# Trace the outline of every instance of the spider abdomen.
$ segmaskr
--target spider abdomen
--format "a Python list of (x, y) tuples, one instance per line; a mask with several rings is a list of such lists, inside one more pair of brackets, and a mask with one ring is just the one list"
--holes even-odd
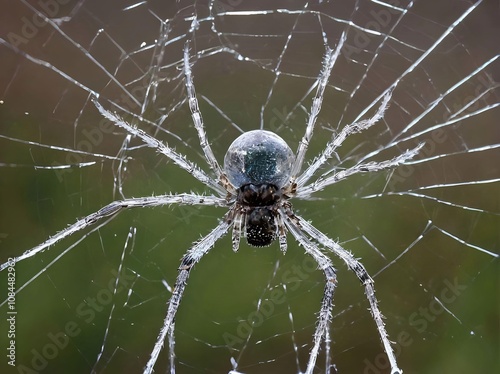
[(265, 207), (258, 207), (251, 210), (247, 216), (246, 225), (246, 239), (248, 244), (257, 247), (269, 246), (276, 238), (277, 227), (275, 220), (275, 216), (272, 210)]
[(264, 130), (254, 130), (242, 134), (231, 144), (224, 158), (224, 170), (230, 182), (237, 188), (249, 184), (258, 185), (267, 184), (271, 184), (280, 188), (289, 182), (291, 170), (294, 159), (294, 155), (290, 148), (282, 138), (272, 132)]

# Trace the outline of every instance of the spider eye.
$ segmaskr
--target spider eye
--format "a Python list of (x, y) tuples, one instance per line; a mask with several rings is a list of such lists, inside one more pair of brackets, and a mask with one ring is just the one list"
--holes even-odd
[(233, 185), (238, 188), (246, 184), (252, 184), (256, 185), (267, 184), (271, 184), (280, 188), (286, 184), (289, 180), (294, 157), (293, 152), (283, 139), (277, 135), (271, 132), (263, 130), (254, 130), (243, 134), (236, 139), (230, 146), (224, 158), (224, 169), (228, 178)]

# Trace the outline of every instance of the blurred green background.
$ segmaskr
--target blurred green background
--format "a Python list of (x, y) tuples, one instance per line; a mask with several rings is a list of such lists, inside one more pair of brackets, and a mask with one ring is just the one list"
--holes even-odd
[[(289, 11), (223, 16), (225, 12), (268, 9), (270, 5), (214, 2), (212, 12), (220, 13), (211, 24), (207, 4), (183, 1), (168, 5), (152, 1), (128, 10), (131, 3), (87, 1), (58, 6), (53, 22), (39, 27), (26, 37), (24, 25), (37, 13), (22, 3), (2, 14), (0, 93), (0, 258), (2, 262), (38, 244), (61, 229), (117, 199), (175, 192), (209, 193), (209, 189), (134, 138), (124, 156), (120, 154), (125, 136), (123, 130), (99, 131), (102, 120), (79, 83), (100, 94), (100, 102), (205, 167), (186, 103), (180, 65), (184, 41), (188, 38), (197, 57), (192, 71), (208, 135), (220, 163), (228, 146), (242, 131), (263, 127), (278, 132), (294, 150), (303, 133), (312, 95), (304, 96), (320, 72), (323, 49), (322, 31), (334, 47), (346, 25), (338, 20), (352, 19), (359, 26), (375, 29), (376, 21), (386, 33), (394, 25), (389, 42), (365, 29), (348, 28), (348, 47), (334, 68), (308, 158), (318, 154), (332, 134), (351, 121), (384, 90), (402, 76), (384, 121), (367, 131), (349, 139), (329, 166), (348, 167), (370, 152), (387, 146), (409, 123), (456, 83), (498, 54), (498, 8), (484, 1), (413, 71), (403, 74), (471, 5), (467, 2), (416, 3), (402, 20), (377, 4), (361, 1), (356, 11), (350, 2), (323, 3), (277, 2), (274, 7)], [(491, 373), (499, 370), (498, 258), (481, 250), (499, 253), (500, 201), (498, 182), (458, 185), (463, 183), (499, 179), (498, 64), (496, 60), (448, 94), (442, 101), (406, 133), (414, 137), (382, 152), (375, 159), (387, 159), (424, 140), (431, 149), (422, 162), (396, 172), (352, 177), (317, 194), (318, 200), (293, 202), (295, 211), (356, 255), (375, 278), (377, 297), (404, 373)], [(4, 354), (1, 372), (81, 373), (86, 372), (142, 372), (162, 323), (181, 257), (193, 242), (215, 227), (226, 210), (219, 208), (168, 207), (125, 211), (107, 224), (86, 229), (31, 259), (16, 264), (16, 287), (27, 284), (16, 297), (16, 370), (8, 365)], [(313, 270), (304, 252), (289, 235), (289, 250), (284, 257), (276, 245), (255, 250), (243, 242), (237, 255), (232, 252), (229, 238), (223, 238), (192, 272), (176, 319), (175, 344), (177, 373), (218, 373), (231, 371), (231, 357), (239, 364), (235, 370), (245, 373), (294, 373), (305, 370), (324, 285), (323, 273)], [(331, 373), (385, 373), (390, 372), (361, 285), (337, 258), (332, 258), (339, 270), (331, 334)], [(246, 321), (258, 312), (259, 302), (274, 309), (248, 333)], [(450, 120), (461, 109), (463, 119), (443, 127), (442, 142), (433, 141), (431, 128)], [(3, 304), (0, 337), (3, 348), (8, 346), (7, 304)], [(90, 133), (95, 136), (88, 155), (70, 152), (89, 140)], [(155, 372), (167, 372), (169, 356), (164, 348)], [(185, 37), (195, 13), (202, 22), (194, 34)], [(0, 274), (2, 302), (7, 296), (7, 272)], [(322, 351), (315, 373), (326, 372)], [(391, 14), (389, 25), (380, 25), (380, 14)], [(75, 335), (66, 341), (59, 334), (69, 328)], [(162, 40), (159, 19), (169, 20)], [(13, 48), (12, 33), (26, 38)], [(156, 92), (144, 89), (154, 76)], [(51, 345), (56, 335), (62, 339), (54, 351)], [(120, 274), (119, 288), (114, 289), (116, 274)], [(140, 113), (149, 123), (132, 118)], [(163, 54), (155, 45), (164, 40)], [(63, 147), (58, 151), (37, 144)], [(32, 361), (40, 354), (51, 359)], [(248, 58), (240, 62), (233, 51)], [(283, 73), (276, 82), (274, 68)], [(228, 337), (239, 338), (229, 347)], [(283, 47), (291, 34), (289, 45), (283, 54)]]

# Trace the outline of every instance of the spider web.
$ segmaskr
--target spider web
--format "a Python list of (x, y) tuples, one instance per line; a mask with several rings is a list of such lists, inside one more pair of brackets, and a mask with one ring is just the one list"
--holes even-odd
[[(243, 2), (239, 0), (166, 2), (25, 0), (11, 4), (2, 15), (0, 38), (0, 130), (1, 262), (19, 255), (80, 218), (117, 199), (175, 192), (209, 192), (207, 188), (163, 157), (100, 117), (90, 98), (98, 95), (99, 102), (207, 169), (190, 116), (181, 68), (184, 42), (190, 42), (194, 79), (208, 137), (220, 163), (230, 143), (242, 132), (260, 128), (276, 131), (295, 150), (302, 136), (326, 44), (334, 48), (344, 32), (348, 38), (332, 74), (307, 157), (310, 161), (343, 126), (374, 114), (385, 91), (394, 90), (385, 119), (368, 130), (350, 137), (323, 171), (349, 167), (358, 162), (389, 159), (422, 142), (426, 143), (418, 157), (393, 171), (355, 176), (325, 189), (308, 201), (293, 201), (295, 210), (360, 258), (374, 279), (378, 298), (401, 367), (406, 373), (493, 372), (499, 368), (498, 267), (500, 216), (500, 172), (498, 7), (489, 1), (308, 1)], [(35, 257), (15, 264), (16, 288), (15, 369), (2, 358), (2, 372), (141, 372), (157, 337), (176, 275), (179, 259), (194, 241), (211, 230), (225, 212), (219, 208), (164, 207), (133, 210), (72, 236)], [(175, 322), (175, 368), (177, 373), (297, 373), (305, 370), (325, 279), (289, 235), (289, 250), (284, 257), (276, 245), (257, 250), (242, 243), (239, 253), (232, 253), (229, 238), (223, 238), (193, 271)], [(359, 280), (337, 259), (333, 259), (339, 271), (331, 331), (331, 367), (327, 367), (324, 349), (317, 362), (317, 373), (387, 373), (388, 365)], [(1, 272), (2, 320), (8, 319), (7, 272)], [(168, 372), (172, 359), (167, 346), (156, 365), (156, 372)], [(9, 348), (8, 324), (2, 322), (1, 348)]]

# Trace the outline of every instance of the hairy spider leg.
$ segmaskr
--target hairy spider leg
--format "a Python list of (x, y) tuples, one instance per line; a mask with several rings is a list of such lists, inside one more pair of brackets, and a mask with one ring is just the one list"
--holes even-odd
[(342, 47), (346, 38), (346, 35), (344, 31), (335, 50), (326, 47), (325, 56), (324, 55), (323, 66), (317, 84), (317, 88), (315, 96), (312, 103), (304, 136), (300, 142), (297, 150), (294, 164), (291, 171), (292, 183), (301, 169), (310, 140), (312, 136), (315, 124), (322, 105), (325, 90), (332, 70), (336, 60), (340, 53)]
[(128, 133), (138, 137), (148, 146), (155, 149), (160, 153), (167, 157), (180, 167), (185, 170), (198, 180), (211, 188), (223, 196), (227, 192), (220, 185), (218, 180), (216, 180), (209, 176), (195, 164), (184, 156), (179, 154), (173, 149), (167, 145), (138, 128), (129, 124), (118, 115), (107, 110), (97, 101), (95, 97), (91, 99), (96, 107), (103, 116), (111, 121), (116, 125), (126, 130)]
[(365, 294), (370, 305), (370, 310), (377, 327), (385, 352), (388, 357), (391, 367), (391, 374), (401, 374), (402, 370), (398, 368), (397, 362), (389, 340), (383, 319), (384, 318), (378, 307), (378, 303), (375, 294), (374, 281), (369, 275), (364, 266), (348, 251), (343, 248), (337, 243), (305, 220), (298, 216), (294, 216), (296, 222), (290, 221), (293, 224), (297, 225), (316, 241), (343, 260), (349, 269), (354, 272), (362, 284), (365, 288)]
[(299, 188), (305, 184), (326, 161), (330, 159), (337, 148), (341, 146), (348, 136), (365, 130), (377, 123), (383, 116), (388, 107), (388, 103), (391, 97), (392, 92), (390, 90), (383, 98), (382, 102), (377, 111), (371, 118), (347, 125), (337, 134), (334, 133), (331, 140), (327, 144), (319, 156), (314, 159), (314, 160), (307, 168), (297, 179), (297, 187)]
[[(105, 218), (113, 216), (126, 209), (140, 207), (147, 207), (162, 206), (174, 204), (187, 205), (216, 206), (223, 207), (227, 206), (227, 201), (221, 197), (190, 194), (179, 194), (175, 195), (163, 195), (147, 197), (126, 199), (112, 202), (96, 212), (92, 213), (57, 233), (39, 245), (27, 251), (15, 258), (16, 263), (33, 256), (69, 236), (92, 225)], [(9, 261), (0, 265), (0, 272), (9, 266)]]
[(338, 182), (352, 175), (360, 173), (374, 172), (392, 169), (402, 164), (416, 156), (425, 143), (421, 143), (413, 149), (408, 150), (401, 154), (391, 159), (378, 162), (370, 162), (358, 164), (346, 169), (332, 173), (334, 169), (326, 172), (319, 177), (312, 183), (297, 190), (295, 197), (300, 198), (306, 198), (315, 192), (323, 189), (327, 186)]
[(174, 319), (183, 295), (191, 269), (215, 244), (219, 239), (227, 233), (232, 224), (228, 218), (227, 213), (223, 221), (207, 235), (194, 244), (183, 257), (179, 269), (179, 273), (176, 280), (173, 292), (168, 304), (168, 310), (162, 327), (156, 341), (149, 360), (144, 369), (144, 373), (148, 374), (152, 373), (155, 364), (163, 346), (167, 334), (173, 327)]
[(189, 42), (186, 42), (184, 48), (184, 70), (186, 90), (187, 90), (189, 107), (191, 112), (193, 122), (197, 131), (201, 147), (202, 147), (206, 160), (210, 167), (215, 173), (218, 181), (223, 174), (222, 170), (215, 157), (206, 136), (202, 115), (199, 109), (199, 106), (193, 81), (191, 68), (189, 60)]
[(330, 259), (320, 251), (317, 245), (310, 240), (306, 236), (302, 231), (297, 218), (288, 207), (286, 211), (280, 210), (280, 214), (283, 218), (286, 226), (293, 236), (302, 246), (305, 250), (307, 254), (311, 255), (318, 264), (318, 267), (324, 272), (326, 280), (323, 297), (314, 335), (314, 342), (313, 347), (310, 352), (309, 359), (306, 371), (306, 374), (312, 374), (314, 369), (319, 352), (321, 342), (324, 341), (328, 351), (330, 343), (328, 332), (332, 316), (333, 300), (334, 293), (337, 282), (336, 272)]
[(244, 223), (246, 220), (246, 213), (244, 212), (236, 212), (234, 216), (233, 222), (232, 241), (232, 248), (234, 252), (237, 252), (239, 248), (240, 241), (244, 227)]
[(284, 255), (287, 251), (287, 247), (286, 232), (287, 232), (281, 213), (276, 216), (278, 231), (278, 237), (279, 241), (280, 249)]

